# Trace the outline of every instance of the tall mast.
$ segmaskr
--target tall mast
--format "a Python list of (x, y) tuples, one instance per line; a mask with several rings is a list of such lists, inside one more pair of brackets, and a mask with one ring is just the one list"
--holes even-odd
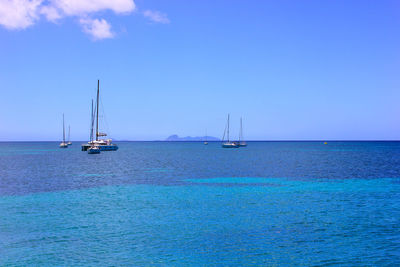
[(96, 112), (97, 112), (96, 119), (96, 141), (98, 141), (98, 133), (99, 135), (98, 128), (98, 122), (99, 106), (99, 79), (98, 82), (97, 97)]
[(228, 137), (227, 141), (229, 142), (230, 141), (229, 138), (230, 140), (229, 135), (229, 126), (230, 128), (229, 124), (230, 118), (230, 114), (228, 114), (228, 124), (227, 137)]
[(240, 128), (239, 139), (239, 143), (241, 141), (242, 137), (242, 116), (240, 119)]
[(63, 114), (63, 143), (65, 143), (65, 132), (64, 119), (64, 112)]
[(70, 126), (69, 124), (68, 131), (68, 143), (70, 140)]
[(90, 142), (94, 141), (93, 140), (93, 131), (94, 117), (93, 102), (93, 98), (91, 104), (91, 125), (90, 130), (91, 128), (90, 133)]

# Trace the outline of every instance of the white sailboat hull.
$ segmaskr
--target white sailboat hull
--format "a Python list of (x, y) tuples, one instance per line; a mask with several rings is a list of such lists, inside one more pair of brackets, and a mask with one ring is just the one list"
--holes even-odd
[(60, 143), (59, 147), (62, 148), (68, 148), (68, 144), (63, 142), (64, 143)]
[(224, 148), (239, 148), (239, 145), (237, 143), (233, 142), (225, 142), (227, 143), (223, 143), (222, 146)]

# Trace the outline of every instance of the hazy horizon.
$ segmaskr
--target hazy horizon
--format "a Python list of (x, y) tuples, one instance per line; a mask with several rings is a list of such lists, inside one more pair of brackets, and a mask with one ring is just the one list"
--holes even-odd
[[(297, 140), (293, 139), (281, 140), (269, 140), (265, 139), (265, 140), (246, 139), (245, 142), (400, 142), (400, 140), (381, 140), (377, 139), (377, 140), (370, 139), (360, 140), (354, 139), (342, 140), (318, 139), (310, 140), (312, 139), (306, 140)], [(174, 141), (166, 140), (139, 140), (119, 139), (113, 139), (113, 142), (179, 142), (199, 142), (201, 143), (205, 140), (178, 140), (180, 141), (172, 140)], [(19, 142), (53, 142), (57, 143), (61, 140), (0, 140), (0, 142), (6, 143)], [(85, 143), (89, 140), (87, 139), (83, 140), (71, 140), (71, 142), (80, 142)], [(222, 142), (222, 140), (207, 140), (207, 142)], [(237, 141), (239, 139), (230, 139), (233, 141)]]

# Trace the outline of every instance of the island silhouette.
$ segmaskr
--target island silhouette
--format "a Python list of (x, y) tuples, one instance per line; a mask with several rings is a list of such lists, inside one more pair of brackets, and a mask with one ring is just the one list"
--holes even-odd
[(165, 139), (165, 141), (206, 141), (204, 140), (211, 141), (220, 141), (220, 139), (215, 137), (209, 136), (201, 136), (191, 137), (193, 136), (179, 137), (179, 136), (175, 134), (176, 135), (172, 135)]

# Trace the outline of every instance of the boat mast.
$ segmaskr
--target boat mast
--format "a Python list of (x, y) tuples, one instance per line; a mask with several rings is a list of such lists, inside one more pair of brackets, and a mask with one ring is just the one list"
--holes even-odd
[(64, 119), (64, 112), (63, 114), (63, 143), (65, 143), (65, 132)]
[(68, 131), (68, 143), (70, 140), (70, 126), (69, 124)]
[(239, 143), (241, 141), (242, 137), (242, 116), (240, 119), (240, 128), (239, 139)]
[(230, 118), (230, 114), (228, 114), (228, 125), (227, 134), (227, 138), (228, 144), (230, 140), (228, 139), (230, 139), (229, 136), (229, 126), (230, 128), (229, 124)]
[(96, 119), (96, 141), (98, 141), (98, 133), (99, 135), (98, 128), (98, 122), (99, 106), (99, 79), (98, 82), (97, 97), (96, 112), (97, 112)]
[(90, 133), (90, 142), (94, 141), (93, 140), (93, 131), (94, 117), (93, 104), (93, 100), (92, 98), (91, 113), (91, 125), (90, 130), (91, 128)]

